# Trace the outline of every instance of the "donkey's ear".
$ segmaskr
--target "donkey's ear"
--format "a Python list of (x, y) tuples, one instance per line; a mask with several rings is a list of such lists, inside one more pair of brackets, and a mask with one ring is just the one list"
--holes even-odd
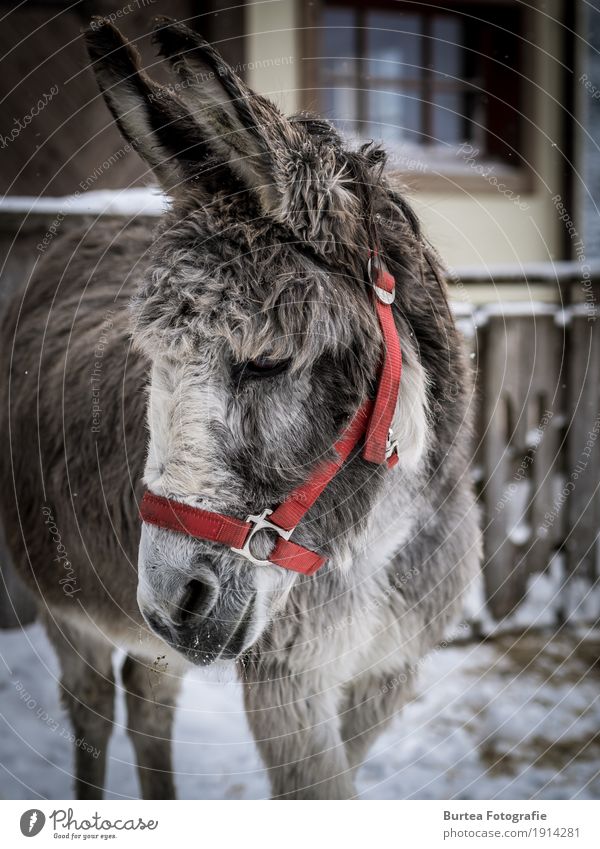
[(168, 90), (151, 79), (142, 69), (139, 54), (110, 22), (96, 17), (84, 35), (99, 87), (124, 137), (149, 165), (164, 188), (171, 192), (188, 179), (197, 174), (199, 168), (210, 160), (212, 152), (196, 123), (182, 104)]
[(275, 162), (278, 144), (287, 133), (293, 133), (291, 125), (270, 102), (252, 92), (212, 46), (191, 29), (166, 17), (156, 19), (155, 40), (162, 54), (169, 62), (172, 68), (182, 79), (178, 94), (192, 113), (197, 124), (205, 135), (211, 147), (218, 153), (249, 189), (259, 196), (264, 212), (272, 212), (281, 204), (281, 196), (276, 184)]

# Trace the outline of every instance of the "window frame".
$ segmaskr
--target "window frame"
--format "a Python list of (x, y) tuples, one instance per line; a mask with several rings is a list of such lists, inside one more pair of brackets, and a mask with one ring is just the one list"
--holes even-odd
[[(432, 80), (436, 75), (434, 70), (427, 70), (432, 54), (432, 41), (431, 34), (434, 15), (459, 11), (468, 12), (468, 7), (504, 7), (522, 16), (523, 27), (527, 28), (532, 16), (530, 9), (524, 7), (516, 0), (439, 0), (433, 5), (422, 0), (375, 0), (365, 5), (358, 0), (317, 0), (310, 4), (301, 4), (302, 62), (302, 106), (305, 111), (323, 113), (322, 98), (323, 74), (318, 72), (316, 57), (320, 55), (320, 44), (324, 8), (354, 8), (359, 24), (357, 36), (357, 78), (368, 59), (366, 48), (366, 15), (372, 10), (412, 12), (423, 15), (426, 28), (422, 35), (424, 48), (423, 65), (426, 70), (423, 80), (403, 81), (398, 86), (399, 92), (414, 84), (425, 99), (421, 135), (431, 139), (434, 107), (431, 96), (442, 88), (438, 82), (432, 86)], [(500, 158), (491, 151), (479, 148), (477, 163), (485, 167), (492, 164), (501, 165), (503, 182), (513, 192), (527, 193), (532, 190), (532, 173), (527, 164), (529, 151), (523, 130), (522, 109), (532, 100), (528, 81), (527, 58), (522, 47), (522, 39), (517, 38), (517, 73), (519, 77), (519, 90), (512, 93), (512, 102), (499, 98), (500, 86), (487, 94), (501, 104), (504, 110), (517, 110), (518, 120), (515, 141), (510, 146), (516, 156), (514, 164)], [(438, 171), (436, 163), (432, 161), (433, 168), (417, 174), (411, 169), (397, 168), (399, 173), (418, 183), (420, 188), (442, 191), (497, 192), (496, 188), (478, 174), (445, 174), (443, 164)], [(496, 111), (488, 110), (486, 125), (480, 127), (481, 134), (505, 144), (501, 131), (503, 120), (501, 116), (488, 120)], [(357, 85), (357, 122), (368, 122), (366, 103), (367, 91)], [(488, 55), (483, 62), (487, 64), (484, 80), (498, 70), (498, 63)], [(431, 155), (432, 143), (420, 144), (421, 156), (425, 164)], [(451, 81), (455, 92), (473, 84), (472, 80), (468, 82)]]

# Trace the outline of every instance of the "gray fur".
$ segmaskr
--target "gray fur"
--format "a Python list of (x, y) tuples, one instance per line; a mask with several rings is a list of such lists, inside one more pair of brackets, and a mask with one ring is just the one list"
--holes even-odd
[[(118, 644), (130, 652), (122, 675), (144, 796), (172, 796), (168, 740), (179, 675), (187, 664), (235, 660), (242, 681), (248, 718), (278, 798), (343, 798), (354, 795), (354, 775), (373, 740), (409, 696), (415, 664), (442, 639), (460, 614), (462, 594), (479, 567), (480, 549), (476, 510), (467, 472), (473, 392), (459, 337), (448, 309), (437, 260), (423, 240), (414, 215), (383, 174), (384, 154), (372, 146), (349, 152), (328, 123), (302, 116), (287, 120), (267, 101), (251, 93), (208, 45), (180, 24), (161, 20), (156, 34), (161, 50), (186, 83), (180, 101), (145, 77), (137, 57), (114, 28), (101, 22), (87, 36), (99, 83), (117, 122), (173, 198), (154, 236), (138, 225), (98, 222), (55, 242), (27, 288), (15, 300), (4, 323), (2, 361), (11, 365), (2, 382), (2, 512), (15, 562), (37, 595), (63, 668), (63, 685), (73, 722), (105, 752), (112, 719), (111, 649)], [(378, 247), (396, 281), (395, 317), (403, 346), (404, 374), (395, 422), (401, 461), (390, 473), (353, 456), (298, 527), (293, 539), (328, 556), (327, 565), (310, 580), (276, 567), (254, 567), (224, 547), (146, 525), (140, 534), (137, 506), (145, 482), (151, 491), (242, 518), (280, 502), (330, 450), (341, 428), (375, 384), (380, 353), (379, 332), (365, 269), (371, 247)], [(104, 761), (77, 756), (77, 793), (82, 796), (101, 793)], [(289, 364), (274, 377), (254, 377), (243, 364), (263, 356)], [(99, 425), (92, 427), (90, 378), (99, 368), (102, 406)], [(258, 555), (266, 555), (271, 544), (264, 534), (255, 541)], [(70, 592), (62, 580), (67, 555), (71, 568)]]

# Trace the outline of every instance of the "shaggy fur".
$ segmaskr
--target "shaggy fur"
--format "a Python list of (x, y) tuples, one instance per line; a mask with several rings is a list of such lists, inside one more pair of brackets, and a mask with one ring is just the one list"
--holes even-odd
[[(97, 223), (55, 243), (33, 279), (15, 301), (4, 324), (2, 362), (11, 365), (2, 382), (2, 510), (14, 559), (35, 591), (63, 666), (63, 689), (77, 733), (105, 754), (112, 718), (111, 648), (119, 644), (130, 653), (122, 675), (144, 796), (173, 795), (168, 736), (179, 677), (186, 664), (234, 660), (242, 680), (249, 722), (269, 772), (274, 798), (344, 798), (354, 795), (353, 777), (372, 741), (409, 696), (414, 667), (460, 615), (461, 595), (478, 568), (480, 553), (476, 510), (466, 470), (470, 431), (470, 381), (437, 264), (409, 207), (386, 180), (384, 152), (372, 146), (350, 152), (328, 123), (304, 116), (286, 119), (266, 100), (253, 94), (209, 45), (183, 26), (161, 19), (155, 34), (160, 49), (184, 84), (179, 99), (147, 78), (133, 49), (104, 21), (86, 35), (99, 84), (122, 132), (153, 170), (173, 202), (153, 236), (137, 225)], [(404, 372), (394, 424), (401, 462), (390, 472), (362, 461), (358, 450), (299, 525), (293, 539), (328, 556), (327, 565), (309, 580), (277, 567), (254, 567), (224, 547), (145, 525), (140, 536), (137, 508), (142, 478), (153, 492), (243, 518), (280, 502), (331, 449), (341, 429), (376, 384), (381, 341), (366, 270), (371, 248), (377, 248), (396, 280), (395, 318), (403, 347)], [(77, 795), (101, 794), (105, 755), (94, 760), (77, 751)], [(256, 538), (257, 556), (266, 556), (272, 542), (265, 533)], [(92, 419), (92, 386), (100, 389), (101, 413)], [(261, 357), (276, 367), (261, 372)]]

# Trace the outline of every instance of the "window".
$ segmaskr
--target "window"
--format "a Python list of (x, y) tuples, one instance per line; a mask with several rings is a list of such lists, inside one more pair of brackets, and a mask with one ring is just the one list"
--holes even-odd
[(517, 166), (520, 135), (520, 44), (517, 35), (522, 26), (520, 7), (509, 3), (384, 2), (354, 2), (330, 0), (322, 3), (312, 31), (311, 77), (307, 80), (310, 100), (345, 132), (382, 140), (390, 146), (417, 145), (421, 148), (454, 150), (466, 141), (483, 154)]

